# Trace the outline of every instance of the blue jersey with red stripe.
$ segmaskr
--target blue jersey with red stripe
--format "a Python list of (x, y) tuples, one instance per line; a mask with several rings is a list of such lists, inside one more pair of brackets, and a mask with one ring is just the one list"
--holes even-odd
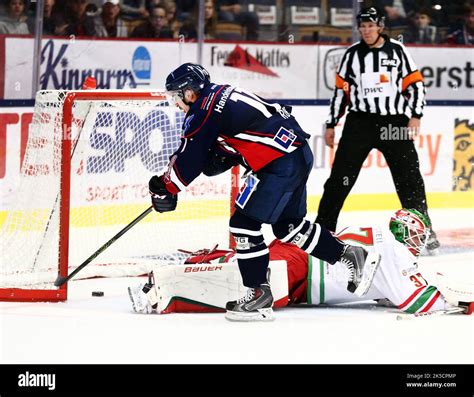
[(258, 171), (274, 160), (292, 152), (304, 144), (310, 135), (304, 132), (296, 120), (291, 114), (291, 107), (274, 103), (270, 103), (256, 95), (228, 85), (220, 85), (210, 84), (202, 90), (198, 99), (190, 108), (183, 123), (183, 136), (180, 146), (170, 159), (169, 169), (164, 179), (168, 190), (173, 193), (182, 190), (194, 180), (201, 173), (210, 150), (218, 150), (227, 154), (254, 171)]

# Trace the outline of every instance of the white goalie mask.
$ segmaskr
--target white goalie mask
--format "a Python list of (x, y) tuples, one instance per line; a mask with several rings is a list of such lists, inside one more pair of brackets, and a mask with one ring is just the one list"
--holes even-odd
[(400, 209), (391, 217), (389, 226), (392, 233), (396, 239), (407, 247), (413, 255), (418, 256), (425, 246), (429, 237), (430, 231), (430, 222), (425, 216), (418, 211), (413, 209)]

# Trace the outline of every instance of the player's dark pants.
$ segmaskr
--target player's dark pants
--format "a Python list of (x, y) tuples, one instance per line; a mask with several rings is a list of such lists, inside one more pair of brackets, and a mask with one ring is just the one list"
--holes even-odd
[(308, 144), (307, 144), (292, 153), (275, 160), (256, 173), (256, 176), (259, 181), (254, 192), (246, 204), (241, 208), (237, 201), (236, 210), (262, 223), (273, 224), (282, 219), (299, 219), (305, 217), (307, 210), (307, 200), (306, 183), (313, 164), (313, 156)]
[[(288, 240), (308, 252), (328, 262), (333, 263), (340, 258), (343, 247), (327, 230), (304, 220), (306, 213), (306, 183), (313, 164), (313, 156), (308, 144), (306, 144), (292, 153), (275, 160), (261, 170), (257, 172), (255, 176), (250, 175), (236, 200), (236, 210), (230, 221), (230, 230), (236, 242), (236, 254), (244, 285), (252, 288), (257, 287), (266, 281), (266, 272), (268, 267), (269, 253), (261, 232), (261, 227), (263, 223), (272, 225), (273, 232), (277, 238)], [(300, 231), (299, 235), (295, 234)]]
[(335, 231), (338, 217), (346, 198), (356, 181), (362, 166), (370, 151), (375, 148), (382, 152), (389, 167), (402, 207), (416, 209), (428, 217), (425, 187), (419, 168), (419, 160), (413, 141), (406, 137), (406, 129), (399, 129), (408, 125), (408, 118), (404, 116), (382, 116), (365, 113), (349, 113), (342, 134), (336, 153), (330, 176), (324, 186), (324, 192), (320, 202), (316, 222), (325, 226), (330, 230)]

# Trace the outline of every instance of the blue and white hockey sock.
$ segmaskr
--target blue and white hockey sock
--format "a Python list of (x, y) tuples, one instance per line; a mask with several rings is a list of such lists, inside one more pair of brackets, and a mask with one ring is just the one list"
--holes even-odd
[(269, 251), (260, 229), (262, 224), (247, 217), (243, 214), (236, 212), (232, 217), (230, 223), (230, 230), (236, 242), (236, 256), (238, 263), (244, 286), (251, 288), (259, 287), (263, 283), (267, 283), (267, 270), (269, 262)]
[(327, 262), (333, 264), (339, 260), (343, 252), (344, 244), (336, 238), (324, 227), (316, 223), (312, 223), (307, 220), (303, 220), (297, 227), (281, 240), (282, 241), (294, 244), (309, 254)]

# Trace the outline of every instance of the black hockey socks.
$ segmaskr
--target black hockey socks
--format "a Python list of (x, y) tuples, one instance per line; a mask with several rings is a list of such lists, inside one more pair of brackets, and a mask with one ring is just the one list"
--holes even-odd
[(230, 230), (236, 242), (236, 256), (238, 263), (244, 286), (251, 288), (256, 288), (267, 281), (266, 275), (269, 262), (269, 252), (260, 229), (262, 224), (238, 212), (235, 212), (230, 221)]

